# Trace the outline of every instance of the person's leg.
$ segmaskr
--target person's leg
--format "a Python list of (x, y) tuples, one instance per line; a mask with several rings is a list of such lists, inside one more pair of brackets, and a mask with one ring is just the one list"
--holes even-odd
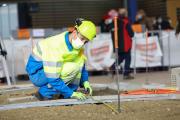
[[(118, 55), (119, 60), (118, 58), (119, 65), (121, 65), (121, 64), (124, 60), (125, 59), (125, 55), (124, 52), (120, 52)], [(123, 73), (123, 71), (122, 66), (119, 71), (119, 73)]]
[(43, 98), (44, 99), (53, 99), (53, 96), (57, 94), (61, 94), (59, 92), (54, 89), (50, 86), (49, 85), (45, 85), (41, 87), (40, 87), (38, 91)]
[(32, 75), (29, 75), (30, 79), (35, 86), (38, 87), (39, 87), (39, 89), (37, 93), (35, 93), (35, 95), (39, 100), (43, 100), (52, 99), (53, 97), (53, 95), (58, 94), (59, 94), (58, 92), (49, 85), (48, 84), (48, 79), (45, 75), (44, 71), (42, 70), (38, 70), (40, 71), (36, 71), (38, 72)]
[(124, 76), (128, 76), (130, 72), (130, 68), (131, 60), (131, 54), (130, 49), (129, 51), (125, 53), (125, 61), (124, 72)]
[(35, 73), (36, 74), (29, 75), (29, 77), (31, 81), (36, 87), (40, 87), (45, 85), (48, 84), (48, 81), (43, 70), (40, 70)]
[(130, 50), (126, 53), (125, 54), (125, 63), (124, 70), (125, 68), (124, 75), (124, 79), (134, 79), (134, 77), (130, 75), (130, 71), (131, 57), (131, 50)]
[[(60, 92), (59, 91), (58, 89), (60, 89), (62, 85), (61, 85), (63, 81), (52, 80), (52, 78), (47, 85), (40, 87), (39, 91), (40, 95), (46, 99), (56, 99), (61, 98), (65, 98), (67, 97), (63, 96), (62, 92), (64, 91)], [(73, 91), (76, 91), (78, 88), (78, 86), (73, 84), (70, 84), (66, 86)]]

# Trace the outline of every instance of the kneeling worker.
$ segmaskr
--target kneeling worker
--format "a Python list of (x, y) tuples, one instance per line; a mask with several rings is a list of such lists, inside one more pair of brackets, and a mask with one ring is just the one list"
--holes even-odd
[(86, 95), (80, 92), (76, 92), (79, 86), (84, 88), (89, 91), (89, 95), (92, 95), (92, 89), (88, 80), (88, 73), (85, 67), (86, 58), (84, 54), (83, 47), (87, 42), (92, 41), (96, 34), (96, 28), (93, 22), (79, 18), (74, 22), (76, 23), (75, 28), (72, 32), (67, 31), (62, 33), (45, 39), (38, 42), (34, 48), (32, 53), (29, 58), (26, 66), (26, 70), (32, 83), (39, 88), (38, 92), (36, 93), (36, 97), (40, 100), (51, 100), (56, 95), (60, 95), (64, 98), (74, 98), (82, 100), (86, 99)]

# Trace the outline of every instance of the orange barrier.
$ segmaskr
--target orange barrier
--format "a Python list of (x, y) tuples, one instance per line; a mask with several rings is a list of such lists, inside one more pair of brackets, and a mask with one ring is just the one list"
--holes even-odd
[(142, 33), (143, 32), (142, 25), (140, 24), (133, 24), (132, 27), (133, 31), (138, 33)]
[(17, 33), (18, 40), (19, 39), (29, 39), (30, 37), (30, 33), (29, 29), (19, 29)]
[(138, 95), (153, 94), (180, 94), (180, 91), (167, 89), (141, 89), (139, 90), (127, 91), (121, 94), (122, 95)]

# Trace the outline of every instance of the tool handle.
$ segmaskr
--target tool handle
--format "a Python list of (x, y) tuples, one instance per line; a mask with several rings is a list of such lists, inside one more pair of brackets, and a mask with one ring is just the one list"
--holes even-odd
[(117, 50), (118, 46), (118, 32), (117, 21), (118, 17), (116, 17), (118, 16), (114, 17), (114, 41), (115, 47)]

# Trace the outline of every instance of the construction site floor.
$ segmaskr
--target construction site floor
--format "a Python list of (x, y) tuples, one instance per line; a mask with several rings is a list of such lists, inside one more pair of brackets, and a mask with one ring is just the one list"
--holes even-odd
[[(170, 72), (168, 71), (155, 71), (157, 72), (152, 72), (144, 73), (146, 72), (140, 73), (136, 73), (134, 77), (134, 79), (130, 80), (123, 80), (122, 78), (122, 74), (119, 74), (120, 80), (120, 82), (133, 83), (137, 84), (150, 83), (157, 83), (161, 84), (170, 85)], [(102, 75), (92, 76), (91, 75), (89, 79), (91, 83), (108, 83), (117, 82), (115, 81), (116, 79), (116, 75), (106, 74), (107, 75)]]
[[(0, 111), (0, 120), (40, 120), (38, 119), (47, 120), (60, 120), (58, 119), (67, 120), (121, 120), (119, 119), (126, 120), (180, 120), (180, 99), (176, 100), (164, 100), (142, 101), (135, 101), (123, 102), (121, 105), (121, 113), (117, 114), (103, 104), (91, 104), (62, 106), (40, 107), (29, 108), (21, 109), (10, 110)], [(136, 74), (135, 79), (131, 80), (122, 80), (122, 75), (120, 75), (120, 82), (124, 84), (121, 85), (127, 85), (126, 88), (132, 84), (141, 87), (145, 84), (151, 84), (162, 85), (170, 86), (170, 75), (168, 71), (161, 72), (151, 72), (147, 74), (145, 73), (140, 73)], [(100, 76), (90, 76), (89, 80), (93, 84), (100, 84), (111, 85), (115, 84), (116, 78), (109, 75), (102, 75)], [(22, 90), (17, 92), (9, 92), (5, 94), (0, 95), (1, 101), (0, 99), (1, 104), (10, 104), (12, 103), (7, 103), (6, 99), (13, 97), (29, 96), (32, 91), (30, 91), (27, 93)], [(95, 93), (97, 95), (115, 94), (114, 90), (106, 89), (102, 91)], [(26, 84), (30, 84), (30, 81), (17, 81), (17, 84), (21, 85)], [(117, 103), (107, 103), (116, 109), (117, 109)], [(110, 86), (113, 88), (115, 86)], [(1, 87), (5, 85), (3, 84)]]
[[(179, 120), (180, 118), (180, 101), (173, 100), (169, 100), (167, 101), (144, 101), (124, 102), (121, 106), (121, 112), (120, 114), (116, 114), (116, 113), (112, 111), (102, 104), (98, 104), (77, 105), (71, 106), (41, 107), (33, 108), (21, 109), (2, 111), (0, 111), (0, 120), (40, 120), (38, 119), (45, 120), (96, 120)], [(118, 106), (114, 103), (109, 104), (115, 108)]]

